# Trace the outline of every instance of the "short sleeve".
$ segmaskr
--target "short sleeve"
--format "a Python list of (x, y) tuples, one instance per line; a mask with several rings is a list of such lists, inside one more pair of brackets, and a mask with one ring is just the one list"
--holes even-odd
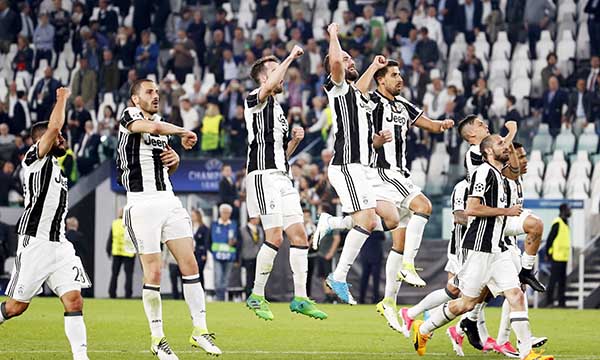
[(470, 186), (469, 197), (484, 198), (485, 191), (488, 186), (488, 175), (491, 170), (487, 167), (479, 167), (473, 175)]
[(418, 107), (410, 102), (406, 99), (402, 97), (397, 97), (398, 101), (403, 104), (408, 113), (409, 121), (411, 125), (423, 114), (423, 110)]
[(260, 105), (262, 105), (259, 100), (259, 96), (260, 88), (258, 88), (249, 93), (245, 100), (245, 104), (247, 109), (249, 109), (253, 111), (260, 107)]
[(143, 120), (144, 118), (143, 114), (142, 114), (141, 110), (135, 107), (129, 107), (124, 110), (124, 111), (121, 117), (120, 124), (122, 126), (127, 129), (129, 125), (138, 120)]
[(32, 165), (37, 161), (40, 160), (38, 152), (38, 144), (36, 143), (28, 149), (23, 160), (23, 164), (28, 167)]
[(464, 194), (466, 190), (465, 185), (464, 187), (462, 183), (458, 183), (453, 192), (452, 197), (452, 210), (453, 212), (458, 211), (464, 211), (465, 207)]
[(337, 96), (345, 94), (348, 91), (349, 85), (347, 81), (342, 81), (341, 83), (337, 83), (332, 79), (331, 75), (329, 75), (326, 80), (323, 86), (324, 89), (326, 93), (332, 96)]

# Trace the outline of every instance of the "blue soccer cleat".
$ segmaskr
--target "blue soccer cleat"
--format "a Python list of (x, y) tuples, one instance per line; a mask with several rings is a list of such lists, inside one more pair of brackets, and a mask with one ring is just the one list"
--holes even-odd
[(333, 279), (333, 275), (334, 274), (330, 273), (326, 280), (326, 284), (337, 296), (342, 302), (347, 303), (351, 305), (356, 305), (357, 303), (348, 289), (352, 286), (346, 282), (336, 281)]

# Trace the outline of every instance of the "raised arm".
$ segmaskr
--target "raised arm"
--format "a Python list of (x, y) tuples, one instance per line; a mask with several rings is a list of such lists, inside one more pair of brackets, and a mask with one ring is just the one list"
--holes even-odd
[(66, 104), (71, 94), (70, 89), (66, 87), (61, 87), (56, 90), (56, 102), (51, 113), (47, 129), (40, 139), (38, 145), (38, 157), (43, 158), (49, 153), (57, 139), (64, 124), (65, 118)]
[(374, 57), (373, 61), (367, 69), (363, 74), (358, 80), (355, 85), (360, 90), (363, 95), (368, 95), (370, 85), (375, 74), (378, 70), (386, 66), (387, 62), (386, 58), (382, 55), (378, 55)]
[(516, 152), (512, 143), (516, 134), (517, 130), (517, 125), (515, 121), (508, 121), (504, 126), (508, 129), (508, 133), (504, 139), (508, 145), (510, 149), (510, 153), (508, 166), (502, 170), (502, 174), (506, 177), (512, 180), (517, 180), (521, 174), (520, 173), (520, 165), (517, 153)]
[(338, 34), (339, 28), (337, 23), (333, 23), (328, 26), (327, 30), (330, 37), (329, 42), (329, 48), (328, 52), (329, 56), (329, 64), (331, 77), (334, 83), (339, 84), (345, 81), (345, 71), (343, 63), (343, 52), (338, 38)]
[(289, 158), (295, 151), (299, 144), (302, 140), (304, 137), (304, 129), (301, 127), (294, 127), (292, 130), (292, 138), (288, 144), (286, 155)]
[(126, 123), (122, 123), (130, 132), (137, 133), (149, 133), (155, 135), (173, 135), (181, 137), (182, 146), (187, 150), (191, 149), (197, 141), (197, 136), (193, 132), (166, 122), (160, 121), (153, 121), (147, 120), (142, 117), (141, 118), (133, 119)]
[(265, 84), (261, 86), (258, 96), (260, 103), (264, 102), (267, 98), (279, 84), (281, 84), (289, 67), (293, 61), (301, 57), (304, 53), (303, 49), (299, 46), (295, 45), (290, 53), (283, 62), (278, 65), (273, 72), (269, 74), (267, 80)]

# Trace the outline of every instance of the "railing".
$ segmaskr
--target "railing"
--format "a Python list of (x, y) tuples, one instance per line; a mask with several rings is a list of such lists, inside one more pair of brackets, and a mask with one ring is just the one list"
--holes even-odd
[(585, 266), (585, 262), (586, 254), (590, 249), (594, 248), (596, 242), (598, 239), (597, 237), (596, 240), (590, 242), (583, 248), (579, 254), (578, 285), (578, 309), (584, 309), (584, 288)]

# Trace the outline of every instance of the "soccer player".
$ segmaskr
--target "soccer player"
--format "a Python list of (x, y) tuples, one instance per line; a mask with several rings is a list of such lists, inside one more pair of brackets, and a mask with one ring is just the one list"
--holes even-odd
[[(377, 216), (381, 217), (383, 224), (382, 228), (393, 229), (398, 226), (400, 219), (394, 203), (387, 201), (378, 201), (371, 186), (374, 169), (369, 167), (373, 154), (373, 146), (378, 147), (392, 139), (391, 132), (373, 135), (371, 110), (374, 105), (366, 95), (367, 89), (359, 89), (355, 83), (359, 76), (353, 59), (341, 48), (338, 37), (338, 25), (333, 23), (328, 26), (329, 40), (329, 52), (324, 60), (325, 68), (329, 75), (324, 85), (332, 111), (333, 122), (331, 131), (334, 135), (334, 154), (328, 169), (328, 177), (340, 199), (343, 211), (351, 215), (348, 227), (350, 227), (337, 267), (326, 279), (327, 286), (333, 290), (343, 303), (357, 304), (349, 290), (347, 275), (362, 246), (372, 231), (381, 223)], [(388, 64), (383, 56), (376, 56), (370, 67), (374, 72)], [(320, 237), (316, 236), (313, 240), (317, 244)], [(373, 76), (368, 76), (367, 87)]]
[(251, 68), (251, 76), (259, 86), (246, 97), (244, 114), (248, 130), (248, 150), (246, 183), (248, 211), (250, 218), (260, 217), (265, 233), (266, 239), (258, 252), (254, 287), (246, 302), (248, 308), (254, 311), (257, 316), (265, 320), (273, 320), (274, 316), (264, 295), (264, 289), (273, 267), (274, 260), (283, 240), (283, 231), (287, 235), (290, 242), (290, 265), (293, 273), (294, 297), (290, 305), (290, 311), (318, 319), (327, 319), (327, 314), (317, 308), (314, 302), (308, 298), (306, 289), (308, 266), (308, 241), (303, 222), (303, 214), (298, 191), (294, 188), (289, 173), (288, 157), (294, 152), (304, 136), (303, 128), (299, 127), (291, 129), (291, 141), (289, 125), (282, 109), (275, 96), (283, 91), (283, 83), (286, 72), (292, 62), (303, 55), (302, 47), (296, 46), (282, 63), (273, 56), (264, 57), (256, 61)]
[(142, 299), (151, 332), (151, 352), (160, 359), (171, 360), (178, 359), (168, 343), (163, 331), (160, 286), (162, 261), (161, 256), (161, 244), (166, 245), (178, 264), (182, 277), (184, 298), (189, 308), (193, 325), (193, 329), (189, 341), (192, 346), (201, 348), (209, 354), (218, 355), (222, 352), (214, 343), (214, 334), (208, 332), (206, 321), (206, 311), (204, 291), (200, 282), (199, 269), (194, 254), (190, 217), (178, 198), (174, 195), (169, 175), (176, 171), (179, 164), (179, 156), (168, 144), (170, 135), (180, 136), (182, 145), (188, 151), (197, 141), (196, 135), (192, 132), (163, 121), (159, 113), (159, 89), (153, 81), (146, 79), (139, 79), (132, 84), (130, 92), (130, 101), (134, 106), (125, 109), (120, 120), (117, 155), (118, 182), (127, 190), (127, 203), (124, 209), (124, 225), (139, 255), (144, 273)]
[(483, 139), (480, 146), (484, 161), (472, 174), (465, 214), (470, 217), (468, 227), (463, 239), (462, 249), (465, 250), (463, 266), (456, 277), (461, 294), (461, 298), (445, 303), (441, 308), (432, 312), (430, 318), (424, 322), (418, 319), (413, 322), (413, 340), (416, 351), (420, 355), (426, 354), (426, 343), (433, 331), (472, 309), (479, 301), (485, 286), (495, 295), (503, 294), (509, 303), (511, 311), (510, 315), (511, 323), (519, 341), (519, 352), (521, 359), (530, 360), (536, 359), (540, 360), (553, 359), (553, 356), (543, 356), (531, 349), (531, 335), (522, 291), (519, 286), (519, 278), (504, 240), (504, 230), (507, 217), (519, 216), (523, 210), (519, 204), (509, 208), (504, 179), (500, 171), (509, 159), (511, 143), (506, 144), (504, 139), (498, 135), (491, 135)]
[(32, 126), (31, 135), (34, 145), (29, 148), (22, 162), (24, 180), (23, 185), (25, 201), (25, 210), (21, 216), (17, 225), (18, 245), (15, 263), (6, 291), (8, 299), (0, 304), (0, 324), (26, 311), (32, 298), (40, 292), (44, 282), (58, 296), (63, 304), (65, 333), (70, 343), (74, 360), (88, 360), (87, 349), (86, 329), (83, 318), (83, 300), (80, 289), (90, 287), (91, 283), (82, 265), (81, 259), (76, 255), (73, 246), (65, 237), (65, 217), (67, 212), (68, 194), (67, 178), (62, 172), (57, 159), (65, 154), (65, 140), (61, 134), (65, 118), (65, 107), (71, 92), (67, 87), (56, 89), (56, 102), (48, 122), (38, 122)]

